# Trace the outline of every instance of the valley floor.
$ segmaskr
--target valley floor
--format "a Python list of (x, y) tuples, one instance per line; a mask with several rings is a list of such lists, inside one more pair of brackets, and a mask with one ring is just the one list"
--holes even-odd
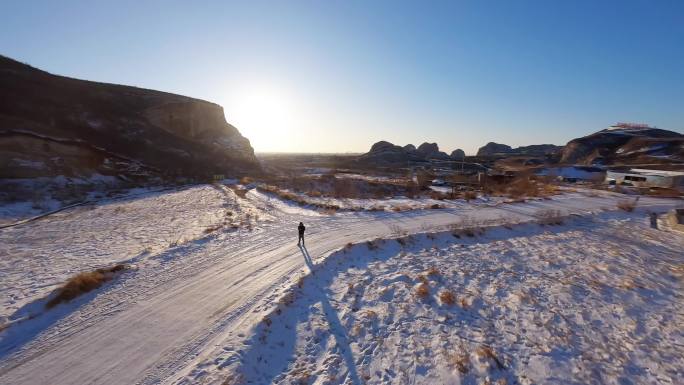
[[(0, 230), (0, 315), (4, 329), (0, 333), (0, 384), (91, 384), (222, 383), (233, 380), (257, 383), (300, 381), (308, 374), (312, 383), (429, 382), (436, 378), (472, 381), (482, 378), (516, 380), (550, 378), (620, 378), (624, 365), (582, 367), (590, 377), (571, 377), (578, 354), (596, 354), (605, 361), (615, 357), (614, 346), (630, 347), (636, 354), (619, 359), (630, 364), (636, 383), (668, 378), (673, 370), (683, 371), (681, 362), (672, 359), (670, 366), (662, 364), (669, 354), (681, 354), (681, 334), (660, 325), (681, 324), (681, 277), (668, 281), (667, 268), (681, 268), (682, 256), (671, 253), (684, 243), (680, 235), (645, 228), (646, 210), (664, 211), (678, 205), (679, 201), (643, 197), (635, 214), (618, 214), (578, 219), (563, 227), (513, 227), (454, 243), (441, 236), (432, 240), (437, 248), (424, 250), (427, 240), (423, 234), (401, 254), (395, 241), (389, 241), (371, 254), (365, 244), (350, 249), (348, 259), (335, 252), (347, 244), (405, 233), (427, 233), (455, 225), (462, 227), (539, 221), (540, 212), (552, 210), (585, 216), (615, 210), (619, 196), (609, 193), (567, 193), (550, 199), (511, 204), (473, 202), (449, 209), (325, 215), (250, 191), (243, 199), (223, 185), (193, 187), (76, 207), (36, 221)], [(44, 305), (51, 292), (74, 273), (123, 262), (131, 266), (121, 276), (100, 289), (45, 312)], [(435, 264), (440, 277), (427, 278), (431, 294), (423, 301), (412, 298), (418, 273)], [(470, 365), (462, 376), (452, 370), (439, 346), (453, 346), (453, 357), (469, 356)], [(468, 305), (442, 306), (436, 292), (450, 287)], [(307, 226), (307, 259), (296, 245), (296, 225), (301, 219)], [(272, 323), (283, 330), (260, 340), (267, 321), (280, 310), (283, 322)], [(649, 364), (650, 346), (659, 346), (661, 367), (646, 369)], [(492, 358), (478, 348), (490, 346), (504, 369), (491, 369)], [(548, 362), (548, 357), (564, 359), (563, 368)], [(565, 350), (558, 348), (561, 338), (567, 338)], [(270, 363), (265, 370), (259, 368), (267, 357)], [(550, 279), (576, 280), (576, 285)], [(632, 289), (620, 289), (617, 284), (632, 285)], [(390, 288), (381, 297), (381, 285)]]

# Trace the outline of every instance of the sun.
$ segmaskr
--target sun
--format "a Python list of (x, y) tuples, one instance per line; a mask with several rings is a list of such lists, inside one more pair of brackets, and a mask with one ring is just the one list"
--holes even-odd
[(292, 99), (288, 94), (272, 86), (256, 86), (248, 88), (239, 94), (235, 103), (231, 110), (231, 120), (246, 138), (247, 137), (251, 142), (256, 151), (282, 151), (288, 149), (293, 142), (293, 121), (294, 113)]

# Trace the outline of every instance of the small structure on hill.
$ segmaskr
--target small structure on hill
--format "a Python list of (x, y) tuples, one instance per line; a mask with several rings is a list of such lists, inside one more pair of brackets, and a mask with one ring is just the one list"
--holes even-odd
[(680, 171), (650, 170), (648, 169), (633, 169), (626, 171), (608, 171), (606, 174), (606, 182), (610, 184), (652, 188), (666, 188), (684, 190), (684, 172)]

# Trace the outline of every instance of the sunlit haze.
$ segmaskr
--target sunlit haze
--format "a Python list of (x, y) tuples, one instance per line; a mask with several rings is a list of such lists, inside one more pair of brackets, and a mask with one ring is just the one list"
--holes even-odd
[(556, 2), (542, 1), (352, 2), (296, 1), (289, 2), (157, 1), (19, 1), (3, 3), (0, 15), (0, 53), (56, 74), (168, 91), (222, 104), (228, 122), (236, 126), (259, 152), (365, 152), (375, 141), (386, 140), (397, 144), (437, 142), (445, 152), (461, 147), (470, 155), (489, 140), (516, 146), (546, 143), (563, 144), (573, 138), (594, 132), (618, 121), (637, 121), (680, 132), (684, 126), (684, 21), (684, 1), (586, 1)]

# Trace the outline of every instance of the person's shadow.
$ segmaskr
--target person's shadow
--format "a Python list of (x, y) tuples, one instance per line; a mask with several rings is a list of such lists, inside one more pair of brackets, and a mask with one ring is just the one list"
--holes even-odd
[(304, 244), (298, 244), (299, 248), (303, 255), (305, 263), (312, 273), (314, 273), (314, 264), (309, 253)]
[[(330, 303), (325, 290), (321, 289), (314, 292), (319, 294), (317, 299), (319, 299), (329, 324), (331, 333), (335, 336), (335, 339), (349, 371), (350, 378), (353, 384), (358, 385), (362, 384), (357, 371), (346, 330), (338, 316), (337, 312)], [(312, 274), (315, 274), (315, 266), (306, 246), (302, 244), (299, 247), (303, 255), (305, 262)]]

